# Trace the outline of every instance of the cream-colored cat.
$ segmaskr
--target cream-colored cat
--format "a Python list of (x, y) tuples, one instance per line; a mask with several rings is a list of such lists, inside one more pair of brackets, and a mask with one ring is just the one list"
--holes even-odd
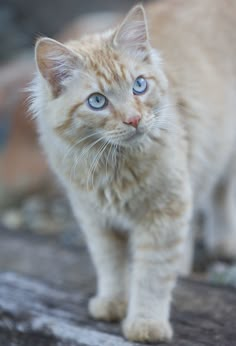
[(41, 141), (53, 169), (60, 179), (66, 190), (76, 217), (82, 227), (96, 268), (98, 281), (97, 294), (89, 303), (90, 314), (95, 318), (109, 321), (123, 319), (123, 333), (128, 340), (143, 341), (169, 340), (173, 334), (169, 321), (171, 294), (178, 273), (189, 271), (191, 259), (190, 222), (200, 210), (208, 211), (206, 226), (210, 231), (206, 238), (209, 249), (227, 256), (236, 256), (236, 228), (234, 190), (236, 127), (236, 2), (232, 0), (180, 0), (153, 2), (146, 8), (147, 20), (142, 6), (134, 7), (119, 27), (101, 34), (96, 34), (63, 44), (47, 38), (39, 39), (36, 46), (37, 77), (34, 84), (32, 108), (36, 116)]

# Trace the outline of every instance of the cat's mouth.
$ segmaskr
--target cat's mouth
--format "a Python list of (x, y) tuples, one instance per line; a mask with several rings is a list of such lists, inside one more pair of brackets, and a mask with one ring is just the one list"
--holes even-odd
[(144, 131), (138, 128), (128, 136), (127, 137), (125, 140), (125, 142), (132, 142), (138, 140), (144, 135)]

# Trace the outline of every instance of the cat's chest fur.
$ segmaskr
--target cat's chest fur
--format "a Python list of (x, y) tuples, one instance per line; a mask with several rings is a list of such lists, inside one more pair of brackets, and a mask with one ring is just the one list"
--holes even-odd
[(161, 155), (157, 153), (157, 149), (154, 145), (145, 155), (139, 155), (139, 159), (135, 157), (122, 162), (115, 167), (102, 167), (93, 175), (93, 184), (88, 185), (88, 172), (85, 168), (79, 170), (73, 183), (66, 178), (66, 182), (72, 207), (84, 212), (88, 215), (95, 212), (97, 220), (103, 218), (115, 225), (124, 224), (133, 224), (139, 222), (150, 213), (165, 210), (165, 208), (172, 208), (178, 194), (184, 195), (183, 183), (185, 174), (182, 165), (177, 169), (173, 169), (175, 160), (172, 157), (171, 164), (172, 168), (168, 167), (169, 160), (166, 160), (166, 154), (164, 149)]
[[(124, 216), (126, 214), (135, 217), (140, 210), (140, 206), (144, 204), (145, 206), (145, 200), (149, 199), (153, 182), (158, 179), (155, 173), (156, 160), (150, 162), (145, 164), (134, 160), (134, 161), (119, 164), (114, 168), (106, 169), (95, 172), (92, 181), (88, 181), (86, 172), (78, 172), (75, 182), (73, 183), (74, 189), (74, 194), (78, 194), (78, 199), (84, 204), (88, 204), (93, 208), (105, 215), (112, 217), (120, 215)], [(145, 209), (143, 205), (142, 212)], [(158, 185), (157, 180), (155, 185)]]

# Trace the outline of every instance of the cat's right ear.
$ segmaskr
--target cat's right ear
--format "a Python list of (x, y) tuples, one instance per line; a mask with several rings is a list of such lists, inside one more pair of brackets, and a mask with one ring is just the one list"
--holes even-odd
[(42, 76), (49, 84), (51, 88), (54, 98), (60, 95), (64, 88), (64, 82), (73, 75), (74, 70), (79, 67), (79, 57), (71, 50), (64, 45), (60, 43), (55, 40), (47, 38), (41, 38), (36, 42), (35, 53), (36, 63), (39, 71)]
[(123, 21), (117, 29), (113, 41), (114, 46), (122, 50), (128, 51), (138, 57), (142, 58), (146, 56), (146, 53), (150, 47), (149, 44), (149, 37), (146, 18), (145, 11), (142, 5), (137, 5), (131, 9)]

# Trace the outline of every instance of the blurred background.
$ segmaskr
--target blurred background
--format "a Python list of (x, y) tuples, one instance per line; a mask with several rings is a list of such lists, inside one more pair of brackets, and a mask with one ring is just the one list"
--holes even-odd
[[(27, 95), (23, 90), (32, 79), (34, 71), (33, 49), (35, 41), (38, 36), (45, 36), (54, 37), (62, 40), (95, 30), (100, 30), (117, 22), (120, 14), (124, 13), (133, 5), (140, 1), (130, 0), (95, 0), (91, 1), (77, 0), (0, 0), (0, 7), (0, 180), (0, 271), (15, 271), (58, 283), (77, 285), (78, 260), (76, 256), (77, 250), (83, 248), (83, 242), (63, 192), (58, 185), (55, 177), (51, 175), (44, 157), (37, 143), (37, 136), (33, 122), (27, 112)], [(225, 264), (220, 263), (216, 269), (214, 261), (206, 257), (203, 246), (199, 237), (195, 267), (199, 275), (209, 275), (226, 283), (230, 274), (227, 270), (223, 280)], [(84, 265), (80, 265), (80, 281), (83, 274), (87, 281), (88, 267), (87, 261)]]

